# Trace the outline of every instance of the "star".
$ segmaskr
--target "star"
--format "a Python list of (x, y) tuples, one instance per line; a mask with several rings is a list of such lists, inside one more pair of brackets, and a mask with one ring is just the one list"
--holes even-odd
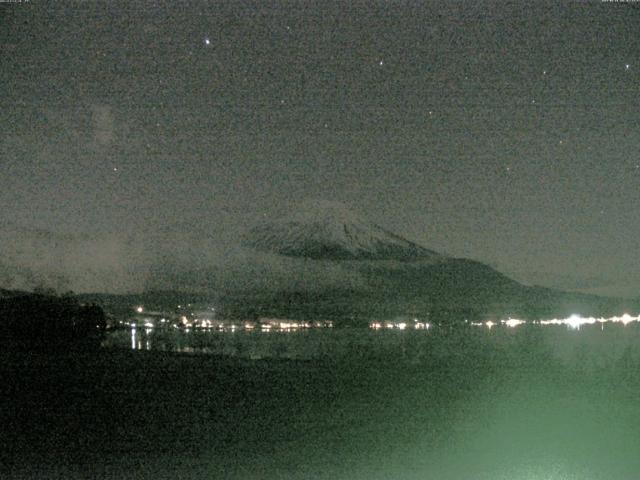
[(630, 64), (625, 64), (625, 70), (629, 70), (630, 68)]
[(383, 66), (384, 63), (383, 60), (380, 60), (379, 63), (380, 66)]
[(209, 46), (211, 43), (211, 42), (209, 38), (205, 38), (204, 41), (205, 45)]

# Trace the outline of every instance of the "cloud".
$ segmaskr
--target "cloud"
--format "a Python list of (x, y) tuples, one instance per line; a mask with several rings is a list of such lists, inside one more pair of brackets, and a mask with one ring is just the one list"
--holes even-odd
[(91, 109), (92, 113), (93, 133), (93, 139), (96, 144), (100, 146), (108, 146), (112, 144), (115, 138), (115, 118), (111, 107), (104, 105), (92, 105)]
[(79, 293), (96, 292), (122, 293), (139, 291), (145, 284), (149, 269), (148, 265), (150, 260), (141, 242), (137, 239), (114, 235), (105, 235), (98, 237), (79, 235), (63, 235), (43, 230), (23, 227), (9, 223), (2, 223), (0, 227), (0, 287), (31, 290), (37, 287), (48, 287), (60, 292), (71, 290)]

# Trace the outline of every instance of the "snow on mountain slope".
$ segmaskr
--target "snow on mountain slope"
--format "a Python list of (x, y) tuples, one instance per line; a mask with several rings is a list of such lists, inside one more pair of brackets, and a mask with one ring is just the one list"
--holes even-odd
[(315, 259), (340, 260), (391, 260), (410, 261), (426, 259), (433, 260), (443, 257), (439, 254), (420, 246), (388, 231), (350, 210), (340, 203), (325, 201), (307, 201), (287, 215), (270, 222), (266, 222), (251, 229), (243, 238), (243, 245), (259, 250), (294, 257), (303, 257)]

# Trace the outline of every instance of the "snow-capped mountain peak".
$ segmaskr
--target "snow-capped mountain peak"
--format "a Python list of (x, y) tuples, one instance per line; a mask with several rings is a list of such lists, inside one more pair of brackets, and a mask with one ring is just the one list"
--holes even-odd
[(405, 261), (436, 258), (440, 255), (394, 234), (375, 224), (340, 203), (321, 200), (305, 201), (287, 214), (271, 222), (265, 222), (251, 229), (243, 240), (243, 245), (259, 250), (289, 256), (336, 260), (400, 260)]

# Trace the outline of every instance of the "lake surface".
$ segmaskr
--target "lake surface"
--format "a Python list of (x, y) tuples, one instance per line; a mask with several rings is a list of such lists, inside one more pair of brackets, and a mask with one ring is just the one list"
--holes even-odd
[(14, 385), (13, 402), (3, 404), (2, 414), (13, 450), (3, 452), (5, 463), (12, 466), (9, 478), (58, 478), (409, 479), (638, 479), (640, 464), (640, 330), (637, 324), (587, 324), (576, 330), (561, 325), (414, 330), (316, 329), (292, 332), (187, 332), (137, 329), (133, 340), (131, 331), (113, 332), (99, 352), (70, 353), (53, 358), (44, 354), (24, 356), (3, 353), (2, 376)]
[(439, 357), (445, 358), (467, 354), (467, 349), (477, 348), (495, 353), (504, 353), (526, 341), (528, 347), (551, 356), (555, 360), (574, 364), (587, 354), (585, 361), (605, 364), (624, 355), (635, 355), (640, 336), (640, 324), (596, 323), (577, 327), (562, 325), (519, 325), (511, 328), (505, 325), (435, 327), (417, 330), (410, 329), (320, 328), (294, 329), (282, 331), (270, 331), (234, 329), (221, 330), (158, 328), (127, 328), (111, 332), (103, 343), (103, 347), (151, 351), (219, 355), (253, 359), (297, 359), (301, 360), (369, 357), (416, 363)]

